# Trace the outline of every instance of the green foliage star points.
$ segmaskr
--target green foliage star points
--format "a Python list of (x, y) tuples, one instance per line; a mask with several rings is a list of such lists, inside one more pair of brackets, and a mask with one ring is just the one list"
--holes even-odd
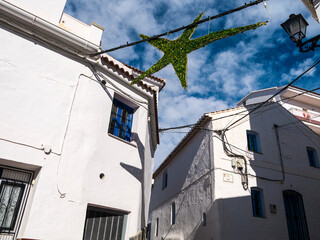
[[(163, 52), (164, 56), (156, 63), (149, 69), (131, 82), (131, 86), (132, 85), (139, 82), (144, 78), (149, 76), (165, 67), (171, 63), (181, 83), (181, 85), (185, 90), (187, 87), (187, 55), (193, 51), (205, 46), (217, 40), (232, 36), (253, 29), (255, 29), (266, 24), (264, 23), (256, 23), (258, 24), (249, 25), (210, 33), (202, 37), (196, 39), (190, 40), (190, 39), (198, 25), (186, 29), (178, 39), (174, 40), (170, 40), (163, 38), (159, 38), (147, 41), (152, 45)], [(202, 13), (192, 22), (194, 23), (199, 21), (202, 17), (203, 13)], [(144, 35), (140, 34), (139, 36), (143, 39), (147, 39), (151, 37)]]

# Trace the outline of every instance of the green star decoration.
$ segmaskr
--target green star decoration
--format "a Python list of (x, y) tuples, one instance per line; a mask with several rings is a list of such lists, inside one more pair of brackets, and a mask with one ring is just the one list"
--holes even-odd
[[(232, 36), (253, 29), (255, 29), (263, 25), (266, 25), (266, 23), (259, 23), (250, 25), (210, 33), (202, 37), (191, 40), (190, 39), (198, 25), (191, 28), (187, 28), (178, 39), (174, 40), (170, 40), (163, 38), (159, 38), (147, 41), (155, 47), (164, 52), (164, 56), (155, 64), (149, 69), (131, 82), (130, 84), (132, 85), (137, 83), (144, 78), (149, 76), (165, 67), (171, 63), (181, 83), (181, 85), (185, 90), (187, 87), (187, 55), (193, 51), (205, 46), (217, 40)], [(199, 21), (202, 18), (203, 14), (202, 12), (193, 22), (194, 23)], [(151, 37), (144, 35), (140, 34), (139, 36), (143, 39), (147, 39)]]

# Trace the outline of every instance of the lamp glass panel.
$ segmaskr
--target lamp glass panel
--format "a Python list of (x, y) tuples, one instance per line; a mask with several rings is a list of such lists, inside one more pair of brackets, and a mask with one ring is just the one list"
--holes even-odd
[(306, 36), (307, 25), (309, 25), (303, 20), (305, 19), (300, 19), (300, 24), (301, 28), (300, 26), (301, 30), (300, 31), (302, 32), (303, 36)]
[(295, 19), (293, 20), (292, 20), (289, 26), (290, 31), (291, 35), (295, 35), (301, 31), (300, 28), (300, 21), (297, 20), (299, 19)]

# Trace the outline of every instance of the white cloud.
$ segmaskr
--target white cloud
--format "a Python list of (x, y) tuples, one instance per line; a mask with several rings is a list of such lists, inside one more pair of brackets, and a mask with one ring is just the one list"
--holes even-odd
[[(297, 65), (290, 69), (289, 73), (284, 73), (282, 74), (282, 78), (279, 83), (286, 84), (290, 82), (300, 75), (310, 67), (314, 62), (314, 60), (310, 58), (307, 58), (309, 59), (305, 59), (302, 63), (295, 64)], [(310, 70), (305, 76), (310, 77), (314, 76), (316, 70), (314, 69)]]
[[(204, 113), (211, 112), (221, 109), (225, 109), (229, 107), (227, 102), (217, 99), (213, 96), (206, 98), (191, 97), (186, 94), (182, 95), (175, 95), (170, 92), (162, 92), (161, 96), (159, 108), (159, 112), (161, 112), (160, 120), (160, 124), (161, 128), (165, 128), (169, 127), (178, 126), (196, 123), (198, 120)], [(185, 128), (175, 131), (171, 131), (161, 134), (161, 144), (156, 153), (155, 158), (155, 167), (159, 166), (159, 165), (173, 149), (179, 142), (182, 138), (191, 128)], [(182, 134), (178, 134), (177, 132), (183, 132)]]
[[(170, 127), (195, 123), (203, 113), (232, 107), (237, 100), (251, 91), (264, 87), (271, 87), (290, 80), (301, 73), (312, 62), (311, 58), (298, 63), (302, 57), (294, 45), (280, 26), (292, 13), (297, 14), (301, 12), (309, 22), (308, 38), (318, 34), (319, 25), (312, 19), (311, 15), (299, 0), (270, 0), (266, 2), (271, 15), (271, 21), (265, 26), (228, 39), (219, 41), (190, 54), (188, 58), (188, 91), (183, 90), (177, 77), (171, 65), (158, 72), (156, 76), (167, 79), (167, 84), (160, 94), (159, 105), (159, 115), (160, 127)], [(161, 33), (191, 23), (199, 13), (205, 11), (205, 17), (213, 15), (243, 5), (244, 0), (226, 1), (205, 0), (196, 2), (191, 0), (118, 0), (68, 0), (68, 13), (77, 18), (89, 24), (94, 21), (105, 27), (102, 43), (104, 49), (139, 40), (138, 34), (152, 35)], [(267, 20), (269, 16), (262, 3), (236, 13), (211, 21), (210, 26), (211, 31), (251, 24)], [(130, 63), (142, 70), (146, 70), (160, 59), (162, 53), (147, 43), (138, 47), (139, 53), (134, 47), (123, 49), (110, 54), (126, 63)], [(163, 134), (156, 155), (156, 167), (160, 163), (185, 134)], [(290, 70), (276, 76), (282, 76), (282, 81), (273, 82), (268, 85), (260, 79), (267, 79), (275, 74), (272, 68), (275, 64)], [(209, 23), (199, 25), (195, 35), (207, 34)], [(182, 32), (168, 36), (172, 39), (180, 35)], [(280, 45), (287, 50), (279, 49)], [(270, 58), (273, 63), (268, 62)]]

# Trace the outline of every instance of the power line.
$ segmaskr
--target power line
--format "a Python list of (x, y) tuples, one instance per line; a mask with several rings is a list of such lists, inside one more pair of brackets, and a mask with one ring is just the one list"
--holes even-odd
[[(275, 103), (281, 102), (286, 100), (290, 100), (285, 102), (287, 103), (298, 96), (311, 92), (311, 93), (315, 91), (320, 90), (320, 87), (317, 88), (310, 90), (306, 90), (301, 93), (294, 95), (290, 97), (284, 98), (277, 101)], [(187, 128), (190, 128), (196, 125), (196, 123), (193, 124), (183, 125), (175, 127), (164, 128), (160, 128), (159, 131), (160, 133), (172, 130)], [(213, 119), (210, 121), (215, 121), (234, 116), (240, 115), (248, 111), (247, 109), (243, 110), (243, 111), (228, 115)], [(269, 109), (267, 109), (261, 112), (257, 113), (258, 114), (252, 117), (254, 117), (258, 116), (260, 114), (265, 111), (268, 111), (274, 108), (279, 107), (277, 106), (274, 107)], [(188, 133), (186, 132), (168, 132), (171, 133)], [(203, 128), (203, 130), (214, 131), (212, 130)], [(269, 102), (270, 105), (274, 103), (275, 102)], [(249, 114), (243, 114), (246, 116)], [(279, 125), (279, 127), (282, 126), (284, 125)], [(294, 123), (290, 123), (288, 124), (292, 124)], [(238, 126), (237, 124), (235, 127)]]
[(132, 46), (148, 41), (156, 39), (160, 37), (168, 35), (177, 32), (181, 31), (185, 29), (194, 27), (205, 22), (210, 21), (217, 18), (236, 12), (252, 6), (257, 5), (265, 1), (263, 0), (256, 0), (256, 1), (248, 3), (249, 4), (245, 3), (245, 4), (241, 6), (210, 17), (182, 27), (177, 28), (167, 32), (161, 34), (155, 35), (149, 38), (130, 43), (109, 49), (96, 53), (88, 55), (92, 57), (105, 53), (115, 51), (124, 48)]
[(258, 106), (249, 111), (246, 115), (240, 118), (226, 127), (224, 128), (227, 130), (232, 126), (234, 125), (261, 107), (266, 103), (268, 102), (277, 95), (284, 91), (285, 90), (298, 80), (312, 69), (320, 63), (320, 59), (319, 59), (315, 62), (305, 71), (292, 81), (289, 83), (279, 91), (278, 92), (274, 94), (266, 100), (258, 105)]
[(244, 162), (244, 171), (243, 173), (241, 169), (242, 178), (242, 181), (243, 189), (246, 190), (248, 189), (248, 178), (247, 161), (245, 157), (245, 156), (238, 154), (234, 153), (232, 150), (227, 147), (226, 141), (226, 137), (225, 133), (233, 126), (248, 116), (268, 102), (276, 96), (285, 90), (302, 77), (312, 69), (320, 63), (320, 62), (319, 58), (317, 61), (312, 64), (309, 68), (288, 84), (279, 91), (274, 94), (266, 100), (258, 105), (258, 106), (249, 111), (248, 113), (234, 122), (230, 124), (227, 125), (222, 131), (220, 135), (222, 140), (223, 148), (224, 151), (227, 156), (242, 159)]
[[(299, 96), (307, 93), (312, 92), (319, 90), (320, 90), (320, 87), (310, 90), (306, 90), (301, 93), (294, 95), (293, 96), (281, 99), (275, 102), (268, 102), (268, 105), (264, 105), (266, 106), (270, 105), (274, 103), (278, 103), (284, 101), (286, 102), (283, 103), (287, 103), (289, 102), (293, 99)], [(268, 111), (277, 107), (279, 106), (275, 106), (261, 111), (252, 116), (250, 116), (250, 119), (252, 119), (258, 116), (264, 112)], [(239, 126), (240, 125), (249, 120), (248, 118), (247, 120), (246, 120), (235, 125), (231, 128), (228, 129), (232, 129)], [(287, 124), (291, 124), (293, 123), (289, 123)], [(300, 121), (299, 119), (297, 122)], [(287, 99), (289, 101), (286, 101)], [(287, 125), (286, 123), (285, 125)], [(280, 128), (280, 125), (279, 126)]]

